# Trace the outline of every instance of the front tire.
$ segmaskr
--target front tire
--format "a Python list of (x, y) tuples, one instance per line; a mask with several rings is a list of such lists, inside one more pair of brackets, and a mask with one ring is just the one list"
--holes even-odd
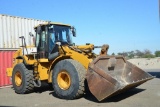
[(24, 64), (22, 63), (20, 63), (16, 65), (15, 66), (12, 73), (12, 81), (13, 87), (16, 93), (20, 94), (24, 94), (32, 92), (34, 88), (33, 81), (33, 72), (32, 70), (28, 70)]
[(73, 99), (81, 97), (84, 93), (85, 89), (84, 87), (84, 83), (86, 71), (84, 67), (85, 66), (83, 66), (77, 61), (70, 59), (66, 59), (64, 60), (63, 60), (57, 63), (53, 70), (52, 75), (52, 84), (55, 92), (58, 97), (64, 99)]

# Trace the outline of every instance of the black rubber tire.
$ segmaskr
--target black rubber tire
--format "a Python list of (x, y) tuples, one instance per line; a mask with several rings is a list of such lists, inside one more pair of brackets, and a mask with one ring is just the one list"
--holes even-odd
[[(13, 87), (16, 93), (21, 94), (26, 94), (32, 92), (34, 88), (33, 79), (33, 71), (32, 70), (28, 70), (24, 64), (22, 63), (20, 63), (16, 65), (15, 66), (12, 73), (12, 81)], [(16, 72), (19, 72), (20, 73), (22, 78), (22, 82), (20, 86), (17, 86), (15, 82), (15, 76)]]
[[(53, 69), (52, 76), (52, 83), (55, 94), (60, 98), (64, 99), (68, 99), (69, 100), (79, 98), (84, 94), (85, 90), (84, 84), (85, 78), (86, 70), (82, 64), (81, 64), (77, 61), (70, 59), (67, 59), (59, 61)], [(58, 84), (57, 82), (57, 78), (58, 74), (61, 70), (66, 70), (69, 75), (70, 75), (71, 79), (71, 83), (70, 87), (66, 90), (61, 89)]]

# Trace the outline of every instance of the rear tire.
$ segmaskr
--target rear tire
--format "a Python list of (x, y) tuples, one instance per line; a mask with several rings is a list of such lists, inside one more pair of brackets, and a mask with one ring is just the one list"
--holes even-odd
[(84, 93), (85, 89), (84, 87), (84, 83), (86, 71), (83, 65), (82, 65), (77, 61), (70, 59), (67, 59), (63, 60), (57, 63), (53, 70), (52, 75), (52, 84), (55, 92), (58, 97), (64, 99), (73, 99), (81, 97)]
[(13, 87), (16, 93), (21, 94), (29, 93), (33, 91), (34, 87), (33, 82), (33, 72), (32, 70), (28, 70), (24, 64), (22, 63), (20, 63), (16, 65), (15, 66), (12, 73), (12, 81)]

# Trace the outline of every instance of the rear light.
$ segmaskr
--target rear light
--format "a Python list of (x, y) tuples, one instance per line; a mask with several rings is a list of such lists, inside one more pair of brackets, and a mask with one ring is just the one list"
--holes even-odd
[(13, 58), (13, 63), (12, 61), (13, 65), (15, 62), (15, 58)]

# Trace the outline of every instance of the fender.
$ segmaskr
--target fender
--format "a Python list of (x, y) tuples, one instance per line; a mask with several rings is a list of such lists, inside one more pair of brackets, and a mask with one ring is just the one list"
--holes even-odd
[(16, 59), (22, 59), (24, 64), (27, 65), (32, 65), (36, 62), (35, 58), (34, 60), (31, 60), (29, 57), (25, 56), (17, 56)]
[(27, 65), (28, 65), (24, 57), (22, 56), (17, 56), (16, 59), (22, 59), (24, 64)]

